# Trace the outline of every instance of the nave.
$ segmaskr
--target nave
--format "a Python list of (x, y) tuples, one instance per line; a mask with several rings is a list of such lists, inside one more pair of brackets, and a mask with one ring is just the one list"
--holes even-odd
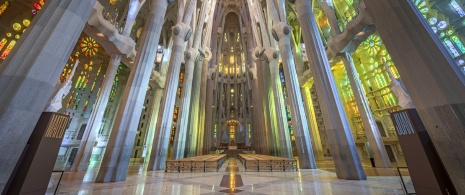
[[(217, 153), (244, 150), (253, 153), (298, 161), (299, 172), (270, 173), (269, 178), (294, 177), (298, 182), (299, 174), (318, 172), (315, 182), (326, 181), (330, 183), (347, 182), (359, 191), (370, 188), (370, 178), (396, 175), (396, 168), (405, 167), (417, 193), (465, 194), (465, 31), (465, 2), (461, 0), (413, 0), (391, 1), (366, 0), (68, 0), (0, 0), (0, 190), (2, 194), (45, 193), (51, 172), (65, 172), (64, 186), (68, 181), (80, 185), (85, 173), (90, 171), (91, 179), (85, 186), (123, 185), (128, 178), (139, 180), (137, 174), (158, 174), (167, 169), (167, 162)], [(397, 193), (401, 180), (397, 176), (398, 186), (391, 186), (389, 192)], [(277, 169), (289, 167), (275, 162)], [(248, 187), (254, 183), (246, 180), (242, 183)], [(194, 169), (184, 164), (182, 169)]]
[[(90, 165), (94, 167), (86, 172), (65, 172), (59, 188), (58, 194), (77, 194), (81, 195), (92, 194), (110, 194), (114, 195), (137, 194), (171, 194), (175, 195), (192, 194), (223, 194), (232, 193), (256, 195), (273, 194), (316, 194), (335, 195), (356, 194), (391, 195), (404, 194), (400, 185), (398, 176), (395, 169), (372, 168), (370, 162), (364, 162), (363, 166), (369, 178), (361, 181), (353, 180), (338, 180), (334, 172), (334, 165), (330, 160), (316, 162), (320, 169), (313, 170), (307, 169), (300, 169), (299, 171), (279, 172), (264, 171), (260, 172), (254, 171), (245, 171), (243, 166), (237, 158), (228, 158), (218, 172), (200, 172), (168, 173), (161, 171), (142, 171), (144, 165), (140, 163), (131, 163), (129, 167), (128, 177), (126, 181), (113, 183), (94, 183), (93, 180), (97, 171), (97, 165)], [(52, 194), (56, 187), (51, 185), (46, 195)], [(51, 181), (57, 181), (59, 175), (53, 175)], [(237, 167), (237, 171), (227, 171), (227, 167), (233, 170)]]

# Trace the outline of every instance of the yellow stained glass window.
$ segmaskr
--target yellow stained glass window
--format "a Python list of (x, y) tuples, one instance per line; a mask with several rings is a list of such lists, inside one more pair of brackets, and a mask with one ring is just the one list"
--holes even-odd
[(13, 25), (13, 29), (16, 31), (20, 31), (22, 27), (21, 24), (17, 23), (14, 23)]

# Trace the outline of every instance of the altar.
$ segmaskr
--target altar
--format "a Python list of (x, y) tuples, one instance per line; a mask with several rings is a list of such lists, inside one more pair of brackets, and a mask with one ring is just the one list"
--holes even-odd
[(236, 146), (228, 146), (228, 149), (231, 150), (237, 150), (239, 148)]

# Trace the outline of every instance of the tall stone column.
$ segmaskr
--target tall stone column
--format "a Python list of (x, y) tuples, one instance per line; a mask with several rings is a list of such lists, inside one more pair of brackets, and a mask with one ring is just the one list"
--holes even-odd
[[(213, 112), (215, 111), (214, 98), (216, 98), (215, 94), (210, 92), (214, 91), (213, 90), (214, 80), (213, 81), (214, 73), (214, 69), (210, 68), (209, 67), (207, 73), (206, 78), (207, 76), (205, 91), (204, 96), (205, 94), (205, 110), (204, 127), (205, 131), (204, 138), (204, 142), (203, 147), (202, 154), (208, 154), (213, 145), (212, 145), (215, 120), (214, 119)], [(205, 67), (205, 63), (204, 61), (204, 65)], [(218, 89), (215, 90), (218, 91)]]
[(304, 87), (300, 89), (303, 96), (303, 99), (305, 107), (308, 124), (310, 128), (309, 129), (311, 135), (313, 152), (314, 152), (315, 160), (324, 160), (324, 153), (319, 132), (318, 127), (316, 120), (316, 116), (314, 111), (312, 98), (311, 97), (310, 90), (308, 87)]
[[(187, 149), (188, 153), (187, 156), (196, 156), (197, 151), (198, 136), (200, 132), (199, 125), (200, 108), (199, 110), (200, 102), (200, 91), (201, 85), (203, 57), (199, 56), (197, 59), (197, 56), (192, 56), (196, 58), (195, 65), (193, 73), (194, 77), (192, 85), (190, 109), (189, 121), (188, 125), (189, 137)], [(202, 33), (204, 28), (205, 18), (208, 14), (210, 2), (209, 0), (203, 0), (200, 7), (200, 11), (198, 17), (198, 21), (195, 22), (196, 25), (193, 39), (193, 44), (192, 48), (196, 50), (203, 49), (201, 47)]]
[(294, 131), (294, 135), (298, 154), (300, 168), (307, 169), (316, 169), (316, 164), (312, 147), (312, 142), (309, 133), (307, 118), (306, 117), (299, 84), (293, 56), (290, 43), (290, 34), (291, 30), (287, 24), (283, 22), (273, 25), (273, 36), (278, 42), (279, 51), (280, 51), (283, 64), (283, 68), (286, 80), (286, 86), (289, 99), (291, 116), (292, 116), (292, 123)]
[(184, 80), (181, 94), (179, 110), (178, 119), (175, 136), (173, 144), (173, 152), (172, 159), (180, 159), (185, 157), (186, 139), (192, 139), (192, 135), (187, 135), (190, 130), (188, 124), (191, 108), (191, 103), (192, 85), (193, 81), (195, 64), (197, 60), (197, 56), (200, 55), (198, 51), (190, 47), (185, 53), (185, 63)]
[(261, 64), (263, 71), (263, 79), (262, 83), (263, 87), (263, 100), (265, 104), (264, 107), (266, 108), (264, 112), (267, 117), (266, 121), (269, 128), (266, 131), (267, 141), (268, 143), (269, 155), (277, 156), (281, 154), (278, 153), (280, 147), (278, 138), (278, 134), (279, 128), (277, 118), (278, 120), (277, 113), (275, 103), (275, 98), (274, 91), (272, 83), (272, 79), (270, 69), (270, 67), (266, 61), (262, 59)]
[[(220, 138), (223, 126), (222, 120), (223, 118), (223, 109), (224, 111), (223, 104), (223, 100), (222, 95), (224, 92), (224, 86), (223, 82), (216, 81), (220, 83), (218, 83), (219, 89), (219, 93), (217, 94), (219, 101), (216, 106), (217, 106), (218, 111), (217, 116), (217, 125), (216, 142), (216, 146), (218, 147), (220, 143)], [(216, 76), (218, 80), (219, 75)], [(225, 99), (227, 99), (226, 96)]]
[(140, 118), (141, 112), (150, 78), (150, 74), (153, 68), (165, 14), (168, 4), (167, 0), (152, 0), (150, 7), (150, 12), (145, 25), (141, 38), (135, 62), (129, 77), (115, 121), (105, 152), (99, 172), (97, 175), (96, 182), (106, 182), (125, 181), (129, 162), (134, 144), (137, 128)]
[[(214, 126), (216, 122), (217, 115), (216, 110), (218, 103), (217, 101), (220, 88), (214, 88), (216, 84), (215, 85), (215, 80), (218, 75), (217, 71), (217, 67), (220, 57), (221, 45), (222, 41), (220, 28), (214, 25), (212, 38), (213, 44), (212, 43), (211, 63), (208, 68), (207, 78), (206, 82), (205, 119), (205, 131), (212, 134), (208, 137), (206, 136), (204, 140), (204, 153), (207, 154), (214, 144), (217, 146), (216, 143), (213, 143), (214, 131)], [(220, 19), (216, 19), (215, 24), (219, 23)], [(219, 9), (222, 7), (220, 5)]]
[(152, 151), (153, 142), (158, 116), (159, 110), (160, 112), (161, 101), (164, 93), (164, 89), (166, 80), (166, 73), (168, 68), (170, 56), (173, 44), (171, 39), (168, 44), (168, 48), (165, 48), (160, 69), (159, 75), (154, 74), (153, 83), (152, 85), (155, 87), (155, 92), (151, 106), (152, 110), (150, 116), (150, 121), (148, 125), (148, 131), (146, 139), (146, 143), (147, 151), (146, 156), (144, 160), (145, 170), (150, 160), (150, 156)]
[(351, 86), (354, 96), (361, 118), (370, 147), (372, 150), (375, 163), (376, 167), (381, 167), (388, 168), (392, 167), (389, 157), (387, 154), (382, 138), (377, 127), (376, 122), (371, 112), (368, 102), (367, 97), (360, 79), (355, 67), (352, 57), (350, 53), (344, 53), (342, 56), (342, 60), (344, 64)]
[(54, 90), (60, 75), (89, 17), (96, 0), (73, 1), (69, 0), (50, 0), (42, 11), (34, 19), (27, 30), (0, 67), (0, 88), (2, 92), (0, 96), (0, 147), (0, 191), (4, 191), (6, 183), (10, 177), (42, 112)]
[(260, 134), (262, 135), (260, 143), (262, 143), (262, 153), (260, 154), (270, 155), (274, 153), (274, 146), (273, 148), (275, 142), (271, 139), (272, 137), (272, 132), (274, 128), (271, 124), (271, 119), (272, 113), (268, 112), (270, 111), (269, 107), (270, 105), (268, 97), (268, 91), (270, 90), (268, 86), (265, 82), (267, 79), (269, 82), (269, 72), (260, 58), (258, 58), (259, 54), (256, 48), (256, 52), (254, 52), (256, 57), (255, 61), (257, 69), (258, 86), (258, 90), (259, 106), (257, 110), (263, 113), (263, 123), (264, 125), (262, 129)]
[(454, 185), (458, 194), (465, 194), (465, 152), (465, 100), (465, 77), (442, 43), (436, 36), (422, 15), (411, 1), (385, 1), (365, 0), (365, 4), (375, 23), (377, 29), (393, 60), (405, 86), (432, 140), (436, 150)]
[(70, 170), (73, 171), (83, 171), (87, 170), (95, 143), (96, 139), (97, 141), (98, 134), (105, 111), (108, 104), (109, 97), (112, 89), (117, 70), (120, 64), (122, 55), (117, 54), (113, 54), (111, 57), (110, 63), (105, 74), (105, 77), (100, 90), (100, 94), (95, 104), (90, 116), (85, 130), (77, 152), (75, 156), (75, 160)]
[(339, 97), (333, 74), (330, 67), (322, 41), (320, 37), (319, 30), (315, 20), (310, 1), (302, 0), (296, 0), (295, 4), (299, 22), (300, 22), (307, 51), (306, 52), (310, 61), (310, 68), (312, 72), (317, 92), (320, 98), (320, 103), (330, 145), (336, 170), (337, 177), (341, 179), (366, 179), (356, 148), (348, 122), (343, 109), (342, 103)]
[(141, 8), (146, 1), (147, 0), (130, 0), (129, 2), (129, 6), (128, 13), (126, 17), (126, 22), (122, 34), (129, 37), (137, 16)]
[[(244, 136), (244, 144), (247, 145), (248, 143), (248, 122), (247, 118), (248, 116), (246, 108), (246, 97), (247, 99), (246, 92), (246, 83), (242, 83), (241, 86), (242, 99), (241, 104), (242, 102), (242, 117), (241, 115), (243, 128)], [(238, 99), (240, 96), (241, 95), (238, 95)]]
[[(207, 133), (207, 128), (205, 115), (208, 96), (209, 96), (212, 97), (213, 94), (209, 92), (209, 94), (207, 95), (207, 80), (209, 76), (207, 75), (208, 73), (208, 68), (212, 55), (211, 51), (206, 47), (204, 47), (205, 57), (203, 61), (202, 68), (202, 72), (200, 93), (199, 114), (200, 112), (199, 121), (199, 130), (197, 154), (198, 155), (208, 154), (209, 148), (210, 146), (206, 148), (205, 147), (205, 143), (207, 139), (211, 142), (211, 133), (209, 130)], [(211, 123), (212, 116), (210, 116), (208, 123), (208, 124), (212, 124)], [(210, 103), (208, 104), (211, 104), (211, 99), (210, 97)], [(211, 109), (211, 105), (210, 108), (208, 109)]]
[[(105, 74), (104, 80), (102, 84), (100, 94), (95, 104), (88, 121), (86, 128), (84, 132), (83, 138), (80, 143), (79, 148), (76, 154), (74, 162), (70, 170), (73, 171), (83, 171), (87, 170), (92, 153), (98, 134), (106, 107), (107, 107), (109, 97), (119, 65), (121, 61), (122, 55), (120, 54), (112, 54), (109, 66)], [(131, 31), (137, 15), (140, 9), (145, 2), (145, 0), (141, 2), (138, 0), (131, 0), (129, 5), (130, 9), (129, 9), (125, 25), (122, 34), (126, 36), (130, 36)]]
[(264, 53), (266, 57), (265, 60), (269, 63), (271, 78), (271, 84), (273, 88), (273, 93), (276, 112), (276, 118), (278, 126), (277, 133), (276, 137), (279, 142), (279, 144), (276, 149), (280, 155), (280, 156), (288, 158), (292, 158), (292, 148), (290, 142), (289, 127), (288, 129), (284, 100), (281, 83), (279, 75), (278, 58), (278, 51), (273, 48), (267, 48)]
[(191, 103), (190, 104), (190, 111), (191, 115), (188, 115), (189, 120), (188, 131), (189, 131), (188, 152), (187, 157), (196, 156), (197, 146), (197, 138), (200, 132), (199, 126), (199, 114), (200, 92), (200, 88), (202, 73), (203, 57), (199, 55), (198, 49), (196, 55), (191, 58), (196, 58), (193, 65), (194, 69), (192, 73), (194, 78), (191, 83), (192, 89), (190, 92)]
[(172, 27), (173, 31), (172, 32), (173, 45), (170, 59), (170, 63), (167, 74), (164, 94), (158, 116), (152, 150), (148, 167), (148, 171), (157, 170), (163, 170), (165, 167), (168, 147), (170, 134), (173, 121), (174, 107), (176, 99), (176, 94), (178, 86), (180, 69), (181, 68), (182, 54), (184, 47), (184, 42), (190, 38), (191, 32), (191, 28), (184, 23), (181, 22)]

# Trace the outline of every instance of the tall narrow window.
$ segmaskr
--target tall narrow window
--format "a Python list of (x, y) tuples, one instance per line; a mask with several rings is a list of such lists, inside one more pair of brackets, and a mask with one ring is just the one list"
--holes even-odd
[(0, 57), (0, 59), (5, 59), (8, 55), (13, 47), (15, 46), (16, 42), (17, 41), (14, 40), (10, 41), (10, 42), (7, 47), (4, 51)]

